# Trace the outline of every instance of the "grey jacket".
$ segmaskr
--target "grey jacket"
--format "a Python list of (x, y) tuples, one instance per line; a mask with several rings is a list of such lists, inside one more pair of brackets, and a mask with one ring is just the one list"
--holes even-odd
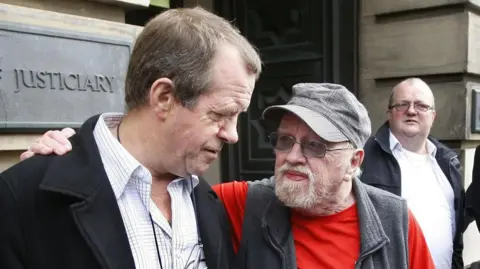
[[(272, 268), (279, 269), (292, 269), (297, 268), (296, 263), (295, 249), (290, 222), (290, 210), (276, 198), (274, 190), (274, 177), (249, 183), (241, 240), (235, 268), (242, 269)], [(408, 210), (406, 201), (402, 198), (362, 183), (357, 179), (353, 180), (353, 189), (356, 200), (360, 231), (360, 256), (355, 265), (355, 269), (388, 269), (392, 268), (399, 269), (408, 269)]]

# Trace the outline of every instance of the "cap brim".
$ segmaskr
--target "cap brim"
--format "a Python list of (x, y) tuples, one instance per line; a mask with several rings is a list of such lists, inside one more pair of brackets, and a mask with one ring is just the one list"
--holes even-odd
[(330, 121), (320, 114), (314, 112), (309, 109), (300, 106), (294, 105), (275, 105), (277, 106), (272, 106), (264, 110), (263, 114), (263, 118), (270, 121), (280, 122), (285, 112), (289, 112), (294, 114), (302, 120), (318, 135), (323, 139), (330, 142), (339, 142), (350, 141), (338, 128), (333, 125)]

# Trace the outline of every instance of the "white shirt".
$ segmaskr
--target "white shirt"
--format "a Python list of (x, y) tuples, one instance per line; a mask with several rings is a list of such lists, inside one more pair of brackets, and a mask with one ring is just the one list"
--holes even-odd
[(452, 260), (453, 248), (453, 238), (455, 234), (456, 225), (455, 220), (454, 197), (453, 190), (448, 180), (439, 166), (435, 158), (437, 148), (431, 141), (427, 140), (427, 150), (428, 154), (424, 155), (411, 152), (403, 148), (394, 135), (390, 131), (390, 147), (399, 164), (401, 172), (401, 196), (406, 199), (409, 207), (416, 219), (423, 232), (433, 260), (437, 269), (450, 269)]
[(149, 215), (150, 213), (154, 222), (155, 231), (158, 243), (163, 269), (184, 269), (190, 255), (190, 262), (199, 254), (203, 260), (198, 268), (207, 268), (204, 259), (203, 249), (197, 247), (198, 237), (196, 219), (192, 201), (190, 196), (193, 188), (199, 183), (199, 177), (193, 176), (192, 185), (189, 179), (179, 178), (168, 184), (167, 190), (171, 197), (172, 223), (171, 227), (161, 212), (150, 198), (152, 179), (151, 173), (132, 156), (119, 142), (112, 134), (109, 129), (117, 126), (123, 118), (123, 114), (113, 113), (101, 114), (93, 132), (105, 170), (117, 200), (134, 259), (136, 269), (151, 269), (160, 268), (153, 230)]

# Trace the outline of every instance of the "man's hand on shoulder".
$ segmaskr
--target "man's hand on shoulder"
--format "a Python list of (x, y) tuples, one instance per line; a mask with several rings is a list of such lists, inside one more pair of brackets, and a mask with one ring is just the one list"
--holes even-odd
[(29, 146), (27, 150), (20, 155), (20, 160), (24, 160), (34, 156), (35, 154), (42, 155), (51, 155), (49, 154), (64, 155), (72, 149), (72, 145), (68, 139), (76, 133), (72, 128), (65, 128), (60, 131), (56, 130), (52, 130), (48, 131), (38, 138)]

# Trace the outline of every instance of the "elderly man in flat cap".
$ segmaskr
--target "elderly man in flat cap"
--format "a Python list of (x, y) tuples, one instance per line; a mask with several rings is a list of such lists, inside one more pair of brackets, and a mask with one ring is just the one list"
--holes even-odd
[[(364, 157), (363, 147), (371, 133), (371, 123), (365, 108), (350, 91), (341, 85), (304, 83), (293, 86), (293, 96), (289, 104), (269, 107), (264, 112), (264, 118), (278, 125), (277, 131), (269, 136), (276, 155), (275, 175), (270, 178), (255, 182), (234, 182), (217, 185), (214, 189), (223, 201), (233, 227), (234, 245), (237, 255), (236, 268), (329, 268), (428, 269), (434, 266), (422, 232), (403, 198), (364, 184), (358, 179), (359, 169)], [(44, 136), (44, 142), (53, 139)], [(51, 141), (44, 144), (55, 144)]]

